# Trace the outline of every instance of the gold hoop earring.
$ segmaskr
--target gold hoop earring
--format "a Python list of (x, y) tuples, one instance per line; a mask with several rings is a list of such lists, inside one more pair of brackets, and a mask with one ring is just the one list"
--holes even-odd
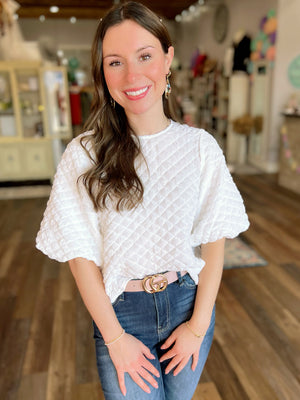
[(115, 110), (115, 101), (111, 96), (110, 99), (110, 104)]
[(166, 77), (166, 84), (165, 93), (165, 97), (167, 100), (170, 94), (172, 89), (171, 88), (170, 81), (169, 83), (169, 78), (171, 75), (171, 71), (169, 71)]

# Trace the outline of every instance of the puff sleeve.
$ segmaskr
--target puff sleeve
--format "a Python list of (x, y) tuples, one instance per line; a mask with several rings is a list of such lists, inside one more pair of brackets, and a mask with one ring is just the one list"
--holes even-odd
[(234, 238), (240, 233), (248, 229), (249, 223), (242, 198), (237, 188), (227, 167), (223, 153), (213, 136), (203, 130), (200, 139), (200, 185), (198, 205), (194, 221), (191, 239), (193, 248), (205, 243), (217, 241), (223, 237), (230, 238)]
[(102, 263), (101, 256), (102, 252), (101, 245), (101, 237), (98, 216), (95, 210), (86, 190), (81, 181), (77, 184), (78, 177), (91, 166), (91, 161), (82, 147), (79, 142), (79, 136), (68, 145), (58, 166), (55, 176), (52, 189), (36, 240), (36, 247), (51, 258), (60, 262), (64, 262), (77, 257), (82, 257), (95, 262), (100, 267)]

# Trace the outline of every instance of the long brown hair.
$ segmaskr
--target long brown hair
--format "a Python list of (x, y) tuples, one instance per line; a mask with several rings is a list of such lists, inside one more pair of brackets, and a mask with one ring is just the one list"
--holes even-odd
[[(93, 202), (95, 210), (100, 210), (107, 207), (107, 200), (112, 200), (116, 210), (132, 209), (142, 201), (144, 192), (143, 185), (134, 167), (134, 160), (141, 153), (138, 138), (131, 136), (135, 134), (130, 127), (124, 109), (117, 103), (113, 104), (105, 81), (102, 60), (102, 43), (108, 29), (126, 20), (133, 20), (160, 40), (163, 51), (167, 53), (171, 43), (170, 37), (160, 18), (145, 6), (139, 3), (131, 1), (112, 8), (104, 18), (99, 22), (92, 48), (92, 72), (94, 83), (94, 96), (91, 109), (91, 113), (85, 126), (94, 132), (81, 138), (81, 144), (84, 148), (93, 162), (93, 166), (81, 176), (84, 184)], [(176, 120), (176, 116), (172, 108), (172, 93), (167, 100), (163, 94), (163, 106), (165, 115), (169, 118)], [(87, 141), (91, 144), (92, 154), (86, 148)]]

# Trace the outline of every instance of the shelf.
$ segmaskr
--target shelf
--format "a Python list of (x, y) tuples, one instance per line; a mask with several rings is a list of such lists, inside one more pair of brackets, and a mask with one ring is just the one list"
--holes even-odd
[(3, 116), (14, 116), (14, 112), (12, 111), (0, 111), (0, 117)]
[(287, 113), (283, 112), (282, 114), (283, 116), (288, 117), (300, 118), (300, 114), (298, 113)]
[(27, 90), (21, 89), (23, 90), (18, 90), (19, 95), (20, 94), (29, 93), (39, 93), (39, 89), (33, 89), (35, 90), (31, 89), (25, 89)]
[(27, 117), (25, 118), (30, 117), (35, 117), (39, 116), (40, 117), (42, 113), (43, 112), (37, 111), (39, 112), (31, 112), (30, 114), (22, 113), (22, 117)]

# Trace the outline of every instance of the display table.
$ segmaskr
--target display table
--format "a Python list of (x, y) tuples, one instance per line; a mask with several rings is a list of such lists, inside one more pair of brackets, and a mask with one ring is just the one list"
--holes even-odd
[(280, 159), (279, 180), (279, 184), (283, 186), (300, 194), (300, 115), (296, 114), (284, 114), (285, 119), (283, 125), (281, 129), (281, 144)]

